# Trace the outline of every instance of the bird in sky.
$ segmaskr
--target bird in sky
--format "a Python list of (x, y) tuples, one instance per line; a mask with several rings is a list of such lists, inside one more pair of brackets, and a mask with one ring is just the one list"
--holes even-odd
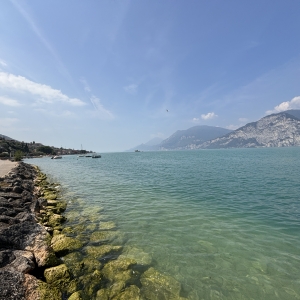
[(169, 112), (167, 108), (166, 111), (167, 112)]

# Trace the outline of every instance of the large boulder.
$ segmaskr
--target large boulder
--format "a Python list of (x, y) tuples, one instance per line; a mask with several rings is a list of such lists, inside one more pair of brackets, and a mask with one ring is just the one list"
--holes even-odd
[(87, 246), (85, 249), (86, 252), (90, 257), (98, 259), (104, 258), (106, 256), (110, 254), (117, 253), (121, 251), (122, 250), (122, 246), (103, 245), (99, 246)]
[(162, 274), (152, 267), (145, 272), (143, 274), (140, 279), (142, 286), (141, 290), (143, 294), (148, 299), (180, 299), (180, 295), (181, 287), (180, 283), (177, 280), (170, 276)]
[(51, 245), (54, 251), (60, 255), (64, 255), (65, 254), (79, 249), (83, 247), (83, 246), (82, 242), (74, 238), (68, 237), (62, 234), (58, 234), (53, 237), (51, 241)]

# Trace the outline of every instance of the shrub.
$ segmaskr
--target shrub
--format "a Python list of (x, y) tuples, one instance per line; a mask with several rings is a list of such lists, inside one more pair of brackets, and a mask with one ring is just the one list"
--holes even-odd
[(15, 161), (21, 161), (23, 157), (23, 152), (19, 150), (18, 149), (15, 153), (14, 157), (15, 159)]

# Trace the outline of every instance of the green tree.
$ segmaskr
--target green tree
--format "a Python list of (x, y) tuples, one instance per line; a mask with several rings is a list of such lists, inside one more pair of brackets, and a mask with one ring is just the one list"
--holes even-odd
[(50, 146), (41, 146), (37, 148), (37, 151), (42, 152), (46, 154), (52, 154), (53, 150)]
[(19, 150), (18, 149), (15, 153), (14, 157), (15, 159), (15, 161), (21, 161), (23, 157), (23, 152)]

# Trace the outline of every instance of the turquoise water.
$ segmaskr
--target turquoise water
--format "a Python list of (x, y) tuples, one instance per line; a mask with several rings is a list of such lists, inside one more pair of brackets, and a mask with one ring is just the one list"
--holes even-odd
[[(38, 166), (55, 180), (61, 183), (66, 196), (80, 199), (87, 207), (100, 208), (107, 219), (116, 222), (118, 229), (126, 235), (125, 246), (138, 248), (152, 257), (152, 265), (161, 272), (172, 276), (182, 284), (182, 296), (192, 299), (300, 299), (300, 188), (299, 184), (300, 166), (300, 148), (272, 148), (270, 149), (244, 149), (165, 152), (117, 153), (103, 154), (101, 159), (81, 158), (74, 156), (66, 156), (59, 160), (53, 160), (49, 158), (31, 159), (26, 161)], [(80, 209), (70, 205), (69, 210)]]

